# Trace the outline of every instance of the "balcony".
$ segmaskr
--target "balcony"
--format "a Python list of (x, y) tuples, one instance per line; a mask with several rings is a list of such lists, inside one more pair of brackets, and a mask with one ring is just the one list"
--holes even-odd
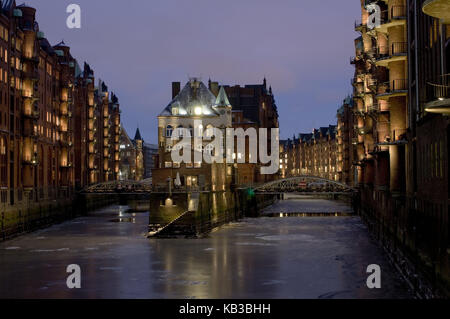
[(388, 67), (389, 63), (393, 62), (402, 61), (406, 61), (407, 58), (408, 44), (407, 42), (394, 42), (389, 46), (389, 50), (385, 47), (380, 47), (376, 56), (375, 60), (377, 66)]
[(383, 142), (375, 144), (379, 146), (402, 145), (407, 143), (407, 133), (408, 133), (407, 129), (396, 129), (391, 132), (391, 136), (387, 136)]
[(24, 165), (35, 166), (39, 165), (39, 160), (37, 154), (35, 154), (30, 158), (25, 158), (23, 161), (23, 163)]
[(425, 106), (425, 111), (431, 113), (435, 113), (447, 115), (450, 115), (450, 74), (440, 76), (438, 79), (431, 81), (427, 82), (427, 100), (428, 102)]
[(73, 143), (69, 140), (65, 138), (61, 138), (59, 141), (60, 146), (65, 148), (66, 147), (72, 147), (73, 145)]
[(38, 109), (36, 108), (31, 109), (33, 110), (24, 110), (23, 114), (24, 118), (35, 120), (39, 119), (40, 117), (40, 113)]
[(406, 6), (397, 5), (393, 5), (389, 11), (385, 11), (382, 13), (381, 22), (380, 26), (376, 27), (376, 30), (383, 33), (388, 33), (389, 28), (401, 25), (406, 26), (406, 19), (407, 13)]
[(376, 114), (385, 112), (389, 112), (389, 105), (386, 103), (383, 104), (379, 103), (374, 103), (374, 104), (368, 107), (368, 112), (371, 113), (376, 113)]
[(36, 82), (37, 81), (39, 81), (40, 76), (37, 68), (33, 68), (33, 70), (26, 72), (22, 70), (21, 73), (23, 78), (31, 79), (32, 80)]
[(24, 55), (22, 55), (21, 60), (23, 62), (30, 62), (35, 64), (39, 64), (39, 57), (37, 56), (28, 57)]
[(369, 79), (367, 83), (367, 87), (372, 91), (376, 91), (378, 84), (378, 80), (376, 79)]
[(28, 122), (25, 122), (23, 128), (23, 136), (26, 137), (34, 139), (38, 139), (40, 136), (39, 132), (35, 129), (33, 124)]
[(359, 109), (354, 109), (353, 113), (355, 116), (364, 117), (365, 117), (365, 110)]
[(422, 9), (424, 13), (428, 15), (441, 20), (445, 24), (450, 24), (450, 2), (447, 0), (428, 0), (424, 2)]
[(372, 129), (366, 126), (364, 127), (358, 127), (357, 129), (357, 133), (362, 136), (366, 135), (372, 132)]
[(389, 82), (386, 82), (381, 85), (382, 87), (381, 91), (382, 90), (383, 92), (377, 95), (378, 100), (379, 99), (388, 99), (392, 97), (402, 96), (406, 96), (408, 92), (408, 80), (406, 79), (396, 79)]
[(61, 169), (69, 169), (73, 167), (73, 164), (71, 163), (65, 163), (61, 165), (60, 168)]
[(355, 23), (355, 31), (362, 32), (366, 27), (366, 25), (362, 23), (362, 20), (356, 20)]
[(352, 144), (355, 145), (361, 144), (363, 143), (359, 141), (359, 138), (352, 138)]

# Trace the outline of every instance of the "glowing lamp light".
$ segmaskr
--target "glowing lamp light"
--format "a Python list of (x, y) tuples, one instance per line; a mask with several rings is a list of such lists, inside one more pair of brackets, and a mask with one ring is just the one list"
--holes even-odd
[(195, 115), (202, 115), (202, 107), (195, 107), (194, 111)]

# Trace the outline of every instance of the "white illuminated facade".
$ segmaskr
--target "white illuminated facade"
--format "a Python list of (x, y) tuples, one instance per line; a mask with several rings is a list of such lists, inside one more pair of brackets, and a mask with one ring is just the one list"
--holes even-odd
[[(225, 137), (225, 128), (232, 128), (232, 107), (222, 86), (216, 97), (198, 78), (192, 78), (164, 110), (158, 117), (159, 137), (159, 148), (164, 150), (165, 155), (169, 155), (175, 145), (173, 145), (172, 136), (177, 129), (180, 132), (178, 136), (182, 136), (183, 129), (187, 129), (193, 137), (194, 122), (201, 120), (202, 124), (201, 129), (205, 130), (212, 127), (222, 129)], [(173, 167), (173, 164), (167, 156), (163, 157), (167, 159), (162, 163), (165, 168)], [(211, 141), (204, 141), (204, 148)]]

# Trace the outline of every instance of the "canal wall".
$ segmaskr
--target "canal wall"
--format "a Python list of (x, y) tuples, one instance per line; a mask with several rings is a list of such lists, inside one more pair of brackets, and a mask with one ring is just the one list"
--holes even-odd
[(25, 233), (31, 232), (40, 229), (86, 214), (86, 213), (118, 202), (118, 197), (109, 195), (84, 195), (78, 194), (64, 199), (37, 201), (30, 201), (26, 203), (22, 203), (11, 206), (4, 205), (0, 207), (0, 242)]
[(437, 298), (450, 296), (450, 276), (448, 240), (448, 230), (442, 228), (448, 223), (442, 223), (431, 213), (417, 208), (417, 203), (406, 197), (397, 197), (385, 191), (375, 191), (369, 187), (361, 187), (358, 197), (354, 201), (354, 209), (366, 223), (373, 236), (381, 245), (387, 253), (392, 262), (418, 295), (423, 298)]
[(201, 237), (209, 233), (212, 229), (244, 217), (254, 217), (258, 216), (260, 210), (274, 203), (277, 199), (277, 195), (250, 195), (245, 191), (238, 191), (234, 192), (226, 191), (220, 191), (216, 192), (182, 193), (172, 194), (171, 199), (171, 205), (165, 205), (169, 194), (152, 194), (150, 202), (150, 233), (155, 232), (151, 237), (181, 237), (196, 238)]

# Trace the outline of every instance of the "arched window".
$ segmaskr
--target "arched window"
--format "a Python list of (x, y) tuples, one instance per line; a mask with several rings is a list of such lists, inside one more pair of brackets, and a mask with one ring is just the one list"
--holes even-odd
[(173, 127), (170, 125), (168, 125), (166, 129), (166, 137), (172, 137), (173, 131)]

